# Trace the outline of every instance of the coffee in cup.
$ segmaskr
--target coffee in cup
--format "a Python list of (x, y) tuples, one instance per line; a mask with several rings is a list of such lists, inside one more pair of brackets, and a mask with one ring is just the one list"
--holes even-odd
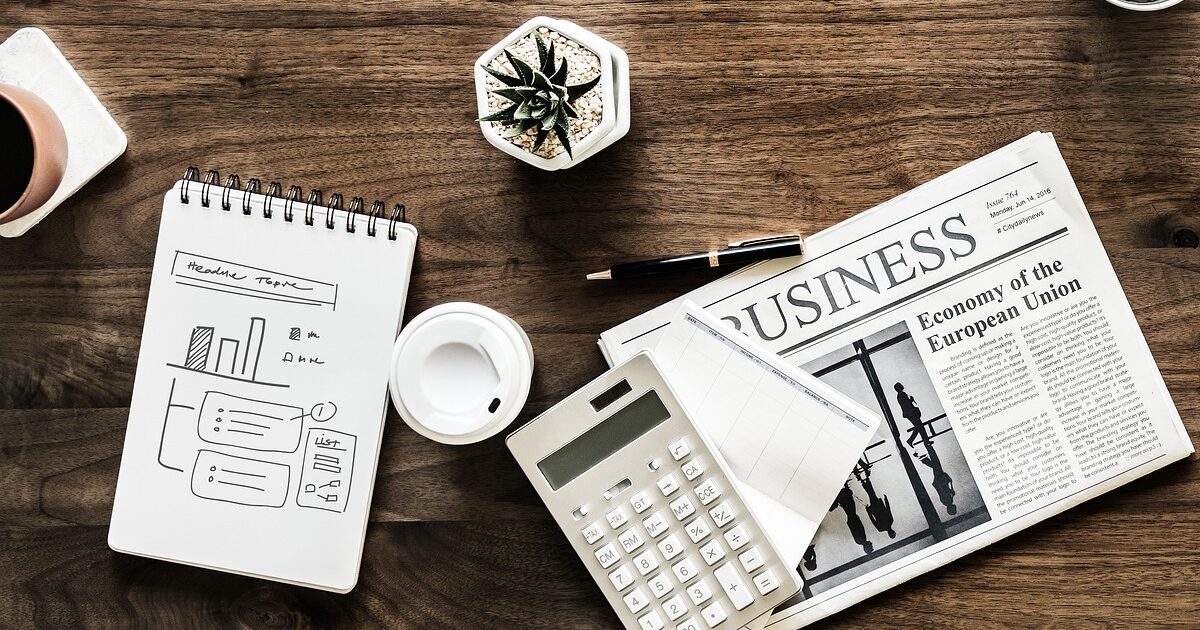
[(61, 183), (65, 174), (68, 154), (66, 134), (58, 117), (45, 101), (29, 90), (12, 85), (0, 84), (0, 138), (4, 139), (6, 149), (0, 152), (0, 225), (20, 218), (41, 207), (51, 198)]

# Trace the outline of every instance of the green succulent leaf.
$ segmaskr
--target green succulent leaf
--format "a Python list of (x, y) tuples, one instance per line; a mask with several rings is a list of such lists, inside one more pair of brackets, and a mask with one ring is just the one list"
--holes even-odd
[(509, 139), (522, 135), (539, 123), (536, 119), (530, 119), (526, 120), (523, 120), (518, 123), (516, 127), (506, 132), (502, 137)]
[(555, 56), (555, 44), (551, 41), (548, 52), (547, 57), (543, 62), (541, 69), (542, 73), (548, 75), (553, 74), (554, 70)]
[(546, 128), (539, 128), (535, 140), (535, 142), (531, 150), (535, 152), (543, 145), (549, 134), (550, 130)]
[(598, 84), (602, 76), (598, 75), (596, 77), (584, 83), (571, 86), (566, 86), (566, 90), (568, 95), (568, 101), (573, 102), (581, 96), (585, 94)]
[(540, 119), (540, 124), (542, 128), (550, 128), (556, 124), (556, 120), (560, 117), (561, 109), (548, 109)]
[(554, 91), (554, 87), (551, 83), (546, 75), (540, 71), (533, 71), (532, 86), (539, 89), (549, 91)]
[(568, 102), (563, 101), (563, 106), (569, 118), (579, 118), (579, 114), (572, 105)]
[(532, 87), (518, 87), (514, 88), (499, 88), (491, 92), (508, 99), (517, 103), (522, 103), (528, 100), (537, 93), (537, 89)]
[(478, 121), (488, 121), (505, 123), (509, 123), (513, 122), (514, 114), (520, 106), (519, 104), (513, 104), (486, 116), (479, 118)]
[(481, 68), (509, 87), (514, 87), (523, 85), (522, 80), (518, 77), (513, 77), (506, 74), (489, 66), (485, 65)]
[(569, 135), (569, 127), (555, 125), (553, 129), (560, 142), (568, 154), (568, 156), (573, 158)]
[(513, 117), (518, 120), (527, 119), (533, 117), (533, 110), (530, 102), (526, 101), (518, 105)]
[(566, 59), (564, 59), (559, 67), (557, 71), (550, 73), (550, 82), (556, 86), (564, 85), (568, 74), (568, 64)]
[(546, 42), (536, 30), (533, 35), (538, 53), (540, 67), (545, 67), (548, 57), (552, 59), (548, 54), (548, 50)]
[(533, 69), (526, 63), (513, 55), (506, 49), (504, 53), (509, 62), (517, 72), (524, 85), (530, 85), (533, 79)]

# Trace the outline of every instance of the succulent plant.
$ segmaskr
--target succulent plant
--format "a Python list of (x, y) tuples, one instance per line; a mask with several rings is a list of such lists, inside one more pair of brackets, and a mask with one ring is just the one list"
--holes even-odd
[(554, 43), (548, 44), (536, 30), (533, 34), (539, 57), (539, 68), (534, 68), (504, 49), (504, 54), (518, 76), (511, 76), (485, 65), (481, 68), (506, 86), (490, 91), (509, 100), (513, 103), (478, 120), (498, 123), (511, 129), (502, 134), (504, 138), (513, 138), (536, 128), (536, 137), (532, 150), (536, 152), (553, 131), (570, 157), (573, 157), (570, 141), (570, 119), (579, 117), (579, 113), (572, 107), (572, 103), (592, 89), (600, 80), (600, 75), (581, 84), (567, 85), (568, 65), (566, 58), (556, 69)]

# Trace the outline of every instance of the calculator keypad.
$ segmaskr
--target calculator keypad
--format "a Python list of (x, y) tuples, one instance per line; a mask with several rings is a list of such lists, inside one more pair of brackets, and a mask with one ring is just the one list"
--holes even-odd
[(651, 499), (649, 493), (645, 491), (641, 491), (632, 497), (630, 500), (631, 505), (636, 513), (641, 514), (651, 507)]
[(672, 472), (658, 479), (657, 485), (663, 496), (669, 496), (678, 490), (680, 486), (677, 478)]
[(668, 527), (667, 521), (663, 516), (661, 512), (655, 512), (642, 521), (644, 528), (651, 538), (656, 538), (666, 531)]
[(670, 503), (670, 507), (675, 516), (676, 520), (683, 520), (692, 515), (695, 511), (695, 506), (687, 495), (683, 495)]
[(606, 513), (605, 517), (612, 528), (617, 528), (623, 525), (629, 520), (626, 512), (623, 507), (618, 507)]
[[(587, 523), (580, 531), (616, 591), (643, 630), (663, 630), (669, 625), (676, 630), (708, 630), (727, 622), (731, 612), (746, 610), (758, 596), (767, 596), (782, 584), (766, 565), (761, 546), (752, 545), (750, 532), (737, 522), (738, 515), (732, 497), (722, 498), (723, 485), (728, 483), (717, 468), (715, 477), (706, 475), (703, 450), (695, 457), (688, 437), (669, 442), (665, 456), (645, 460), (661, 496), (669, 498), (656, 510), (654, 488), (630, 488), (636, 492), (604, 514), (604, 520)], [(611, 529), (614, 538), (604, 542)]]

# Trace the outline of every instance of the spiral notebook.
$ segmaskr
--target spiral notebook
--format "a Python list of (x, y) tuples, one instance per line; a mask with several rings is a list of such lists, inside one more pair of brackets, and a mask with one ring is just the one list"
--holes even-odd
[(221, 183), (213, 170), (201, 181), (197, 169), (190, 169), (165, 198), (127, 432), (109, 534), (112, 550), (339, 592), (349, 591), (357, 580), (385, 416), (390, 351), (401, 322), (417, 237), (416, 229), (404, 221), (403, 206), (365, 205), (361, 199), (311, 192), (249, 180), (244, 188), (236, 175)]

